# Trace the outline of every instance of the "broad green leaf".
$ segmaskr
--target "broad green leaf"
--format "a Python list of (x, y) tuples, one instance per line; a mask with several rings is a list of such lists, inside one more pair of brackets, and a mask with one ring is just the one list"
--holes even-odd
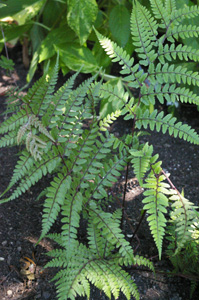
[(0, 1), (2, 2), (1, 5), (5, 4), (6, 6), (1, 8), (0, 13), (0, 19), (4, 18), (8, 16), (11, 16), (19, 12), (20, 11), (25, 9), (26, 7), (31, 6), (37, 2), (42, 2), (39, 0), (5, 0)]
[(73, 29), (79, 38), (81, 46), (82, 45), (83, 45), (86, 41), (89, 35), (92, 30), (92, 26), (93, 26), (97, 16), (98, 11), (98, 7), (96, 1), (94, 0), (69, 0), (67, 1), (68, 5), (68, 9), (67, 18), (69, 26)]
[(91, 51), (87, 48), (83, 46), (80, 46), (77, 44), (63, 43), (65, 44), (56, 45), (55, 47), (56, 51), (59, 51), (60, 55), (60, 60), (69, 68), (75, 71), (78, 71), (82, 66), (81, 72), (88, 73), (90, 73), (97, 70), (98, 66), (94, 56), (93, 55)]
[[(15, 24), (11, 26), (4, 29), (4, 34), (6, 43), (8, 41), (10, 41), (21, 36), (26, 32), (29, 31), (32, 25), (33, 24), (29, 23), (24, 25), (19, 26), (15, 25)], [(3, 38), (1, 34), (1, 36), (0, 43), (4, 43), (4, 39)]]
[(111, 10), (109, 18), (109, 27), (113, 37), (119, 45), (120, 46), (124, 47), (126, 44), (129, 38), (130, 34), (130, 14), (127, 8), (123, 5), (117, 5)]
[(32, 79), (34, 75), (38, 65), (39, 57), (39, 47), (38, 50), (34, 52), (31, 62), (28, 74), (27, 75), (27, 82), (30, 82)]
[(63, 4), (57, 1), (47, 1), (47, 2), (43, 11), (42, 16), (42, 23), (46, 25), (46, 26), (53, 27), (53, 31), (54, 30), (56, 29), (52, 26), (60, 23), (60, 17), (62, 13), (66, 8), (66, 4)]
[[(38, 1), (38, 0), (36, 2), (31, 5), (26, 6), (28, 7), (23, 6), (22, 10), (17, 13), (13, 15), (12, 14), (13, 19), (17, 21), (19, 25), (22, 25), (26, 23), (30, 20), (34, 18), (39, 12), (46, 1), (47, 0), (42, 0)], [(26, 1), (27, 5), (29, 2), (30, 1)]]
[(31, 61), (29, 70), (27, 76), (27, 82), (30, 82), (32, 79), (35, 73), (38, 66), (41, 43), (44, 37), (43, 28), (41, 28), (36, 24), (34, 24), (30, 32), (30, 35), (32, 44), (33, 52), (33, 56)]
[(54, 46), (55, 45), (67, 43), (71, 42), (74, 40), (75, 36), (74, 32), (69, 28), (67, 24), (64, 24), (64, 25), (58, 28), (54, 29), (50, 32), (49, 33), (43, 41), (41, 45), (41, 48), (39, 58), (39, 62), (41, 62), (52, 57), (52, 56), (56, 54), (56, 50)]

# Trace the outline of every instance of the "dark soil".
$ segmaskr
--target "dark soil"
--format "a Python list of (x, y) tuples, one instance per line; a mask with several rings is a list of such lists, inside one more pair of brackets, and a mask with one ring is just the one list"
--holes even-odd
[[(42, 207), (42, 200), (34, 201), (45, 185), (45, 181), (40, 183), (18, 199), (4, 204), (0, 206), (0, 300), (16, 299), (31, 300), (37, 299), (46, 300), (52, 300), (56, 299), (56, 294), (54, 285), (50, 280), (55, 274), (57, 270), (43, 269), (49, 258), (44, 254), (55, 246), (49, 240), (45, 239), (35, 248), (34, 246), (40, 235), (41, 229)], [(152, 273), (147, 270), (133, 268), (128, 270), (134, 279), (140, 292), (140, 299), (147, 300), (189, 300), (190, 282), (178, 274), (172, 277), (167, 277), (166, 272), (173, 269), (164, 252), (162, 261), (158, 261), (157, 251), (148, 229), (146, 221), (144, 220), (133, 242), (133, 246), (137, 254), (143, 255), (151, 259), (157, 269), (156, 278)], [(143, 138), (143, 140), (148, 139), (150, 144), (154, 145), (155, 152), (159, 153), (161, 161), (163, 159), (163, 168), (171, 174), (170, 178), (175, 185), (180, 190), (184, 188), (186, 197), (199, 206), (199, 186), (198, 182), (199, 172), (199, 147), (171, 137), (157, 133), (152, 133), (151, 135)], [(137, 181), (131, 169), (128, 176), (128, 186), (126, 198), (126, 212), (131, 220), (131, 224), (134, 230), (139, 222), (141, 209), (142, 190), (139, 186)], [(9, 148), (0, 150), (0, 156), (1, 165), (0, 172), (0, 193), (4, 191), (8, 184), (12, 174), (12, 171), (17, 160), (18, 148)], [(1, 69), (0, 86), (0, 114), (5, 110), (4, 101), (5, 101), (4, 90), (15, 84), (14, 79), (18, 85), (22, 86), (26, 83), (25, 79), (27, 71), (23, 68), (20, 57), (16, 63), (15, 71), (12, 79)], [(191, 125), (199, 132), (199, 114), (196, 109), (189, 106), (182, 106), (180, 114), (181, 120)], [(33, 280), (29, 280), (20, 272), (23, 270), (22, 259), (28, 261), (25, 257), (35, 262), (36, 264)], [(130, 124), (121, 120), (112, 126), (112, 130), (115, 134), (119, 135), (130, 130)], [(96, 300), (107, 299), (104, 294), (93, 288), (91, 290), (91, 299)], [(123, 190), (125, 179), (125, 172), (122, 177), (118, 180), (118, 184), (112, 190), (116, 192)], [(199, 288), (193, 296), (193, 300), (199, 299)], [(3, 121), (4, 116), (0, 115), (0, 122)], [(112, 208), (119, 203), (111, 203)], [(54, 229), (59, 226), (58, 221)], [(120, 299), (125, 299), (121, 294)], [(121, 202), (121, 197), (117, 200)]]

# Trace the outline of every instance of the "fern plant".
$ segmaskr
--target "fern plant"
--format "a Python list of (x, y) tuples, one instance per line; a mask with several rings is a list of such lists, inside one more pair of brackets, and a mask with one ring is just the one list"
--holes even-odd
[[(166, 214), (172, 209), (170, 214), (172, 245), (172, 257), (177, 256), (192, 239), (193, 224), (198, 224), (197, 208), (180, 194), (162, 168), (162, 162), (158, 160), (158, 154), (153, 155), (153, 146), (148, 143), (142, 144), (138, 138), (147, 129), (160, 131), (199, 145), (199, 135), (189, 126), (162, 112), (155, 110), (150, 113), (150, 105), (158, 101), (162, 103), (166, 100), (199, 104), (199, 97), (189, 90), (190, 85), (199, 85), (199, 74), (183, 68), (176, 63), (181, 60), (199, 60), (198, 51), (180, 45), (180, 39), (198, 34), (199, 30), (194, 27), (183, 27), (179, 24), (183, 19), (198, 16), (199, 10), (197, 6), (176, 10), (175, 1), (151, 0), (151, 12), (137, 1), (134, 2), (131, 18), (131, 31), (133, 43), (136, 48), (137, 58), (130, 57), (123, 49), (96, 31), (100, 43), (113, 62), (118, 62), (122, 66), (121, 74), (128, 87), (138, 89), (140, 96), (136, 99), (122, 88), (98, 82), (95, 75), (84, 82), (77, 88), (72, 89), (78, 74), (74, 74), (59, 90), (55, 91), (58, 74), (58, 61), (50, 76), (44, 76), (30, 88), (26, 96), (21, 99), (20, 109), (4, 121), (0, 127), (0, 146), (5, 147), (24, 144), (8, 188), (3, 192), (2, 197), (12, 188), (12, 193), (6, 198), (2, 199), (1, 204), (15, 199), (25, 192), (47, 174), (51, 174), (52, 180), (45, 191), (45, 196), (40, 240), (46, 236), (58, 243), (58, 247), (47, 254), (53, 258), (45, 267), (57, 267), (61, 269), (55, 277), (59, 300), (74, 299), (77, 295), (90, 297), (90, 282), (103, 291), (109, 297), (119, 298), (120, 290), (128, 300), (132, 297), (139, 299), (138, 290), (130, 275), (122, 266), (144, 265), (154, 270), (152, 263), (146, 258), (136, 255), (121, 226), (121, 221), (124, 216), (124, 208), (109, 212), (105, 208), (110, 201), (108, 191), (117, 180), (123, 170), (131, 165), (140, 184), (144, 189), (143, 208), (148, 215), (147, 220), (161, 260), (162, 246), (167, 224)], [(124, 116), (125, 120), (133, 119), (132, 133), (119, 138), (109, 132), (108, 126), (120, 116)], [(102, 120), (98, 118), (95, 108), (99, 101), (105, 97), (111, 102), (118, 102), (117, 110)], [(49, 233), (52, 226), (59, 216), (63, 225), (60, 233)], [(78, 231), (81, 226), (86, 226), (87, 238), (83, 243), (78, 240)]]

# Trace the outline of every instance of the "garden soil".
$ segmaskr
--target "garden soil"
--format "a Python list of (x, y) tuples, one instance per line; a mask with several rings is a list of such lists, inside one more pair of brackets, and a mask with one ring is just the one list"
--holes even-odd
[[(46, 178), (16, 200), (0, 205), (0, 300), (7, 300), (11, 299), (18, 300), (56, 300), (55, 284), (50, 281), (56, 273), (55, 269), (43, 269), (49, 258), (44, 254), (56, 246), (49, 240), (43, 239), (36, 248), (35, 244), (40, 236), (41, 229), (42, 209), (43, 199), (34, 201), (50, 179)], [(158, 260), (157, 250), (151, 237), (146, 220), (144, 219), (132, 242), (135, 253), (145, 256), (152, 260), (156, 268), (156, 276), (146, 268), (129, 267), (128, 270), (138, 287), (140, 294), (140, 299), (147, 300), (189, 300), (190, 281), (181, 274), (175, 274), (170, 278), (166, 272), (173, 269), (163, 249), (163, 257), (161, 261)], [(144, 136), (142, 140), (154, 145), (154, 152), (159, 153), (165, 171), (171, 174), (170, 178), (180, 192), (184, 188), (185, 196), (199, 206), (199, 148), (182, 140), (158, 133), (153, 133), (149, 136)], [(139, 185), (131, 169), (128, 174), (128, 182), (126, 198), (126, 215), (129, 217), (124, 220), (124, 226), (127, 230), (129, 239), (132, 235), (132, 230), (135, 230), (139, 222), (142, 208), (141, 200), (143, 191)], [(2, 70), (0, 72), (0, 123), (6, 117), (2, 114), (5, 110), (5, 90), (16, 84), (21, 87), (25, 85), (27, 72), (22, 63), (20, 55), (15, 55), (12, 50), (9, 57), (15, 60), (15, 69), (11, 77)], [(0, 193), (2, 193), (8, 185), (17, 159), (18, 148), (0, 149)], [(180, 112), (180, 119), (184, 122), (190, 124), (199, 133), (199, 114), (194, 106), (182, 106)], [(124, 172), (112, 190), (116, 200), (110, 204), (108, 209), (112, 210), (121, 205), (122, 197), (125, 181), (125, 174)], [(120, 120), (111, 127), (111, 131), (118, 136), (131, 131), (131, 123)], [(91, 300), (103, 300), (107, 299), (105, 295), (91, 286)], [(60, 230), (60, 220), (54, 225), (53, 230)], [(32, 275), (28, 277), (26, 271), (29, 267), (33, 269)], [(193, 300), (199, 299), (199, 288), (193, 296)], [(60, 77), (60, 84), (64, 83), (64, 78)], [(81, 242), (85, 237), (80, 233)], [(126, 298), (122, 295), (118, 298), (122, 300)], [(77, 296), (77, 300), (86, 299)], [(160, 106), (159, 110), (166, 109)], [(37, 78), (41, 75), (38, 71)], [(83, 80), (80, 75), (79, 81)]]

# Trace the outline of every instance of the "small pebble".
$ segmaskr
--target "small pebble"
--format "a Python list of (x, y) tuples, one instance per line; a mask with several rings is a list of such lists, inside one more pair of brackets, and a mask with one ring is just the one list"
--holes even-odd
[(12, 290), (8, 290), (7, 293), (8, 296), (11, 296), (12, 294)]
[(2, 246), (6, 246), (7, 242), (6, 240), (2, 242)]

